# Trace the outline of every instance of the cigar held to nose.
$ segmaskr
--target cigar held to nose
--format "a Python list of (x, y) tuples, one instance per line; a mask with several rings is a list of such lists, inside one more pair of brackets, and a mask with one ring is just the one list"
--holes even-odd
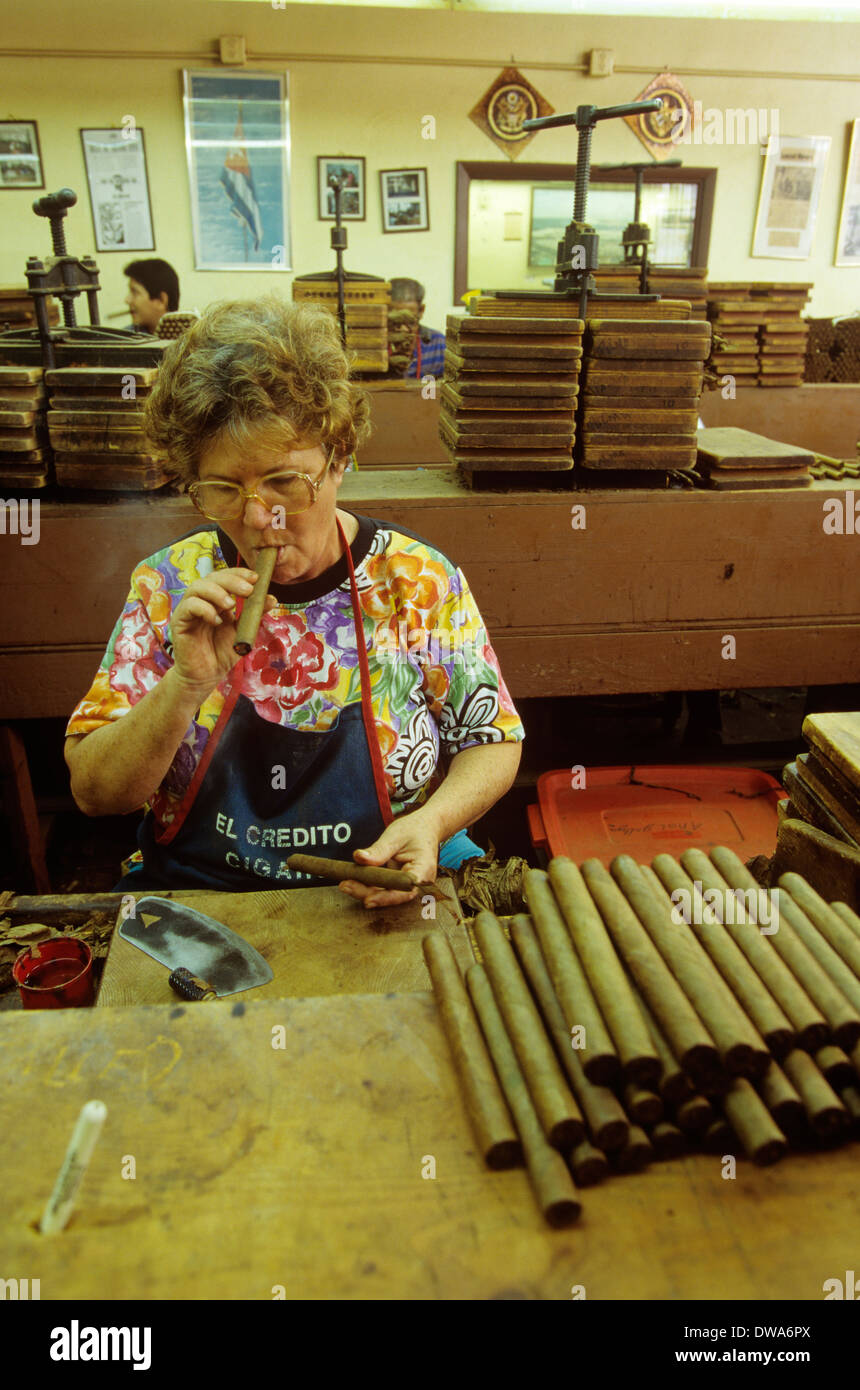
[(256, 552), (254, 568), (259, 576), (251, 594), (244, 603), (237, 627), (234, 649), (239, 655), (247, 655), (253, 647), (264, 611), (265, 602), (274, 569), (278, 551), (278, 547), (265, 547)]

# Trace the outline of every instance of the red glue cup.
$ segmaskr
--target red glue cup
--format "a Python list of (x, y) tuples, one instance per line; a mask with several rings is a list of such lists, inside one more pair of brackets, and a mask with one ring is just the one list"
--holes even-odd
[(79, 1007), (92, 1005), (94, 997), (92, 952), (86, 943), (75, 938), (54, 938), (22, 950), (15, 960), (12, 972), (13, 978), (18, 987), (24, 1009)]

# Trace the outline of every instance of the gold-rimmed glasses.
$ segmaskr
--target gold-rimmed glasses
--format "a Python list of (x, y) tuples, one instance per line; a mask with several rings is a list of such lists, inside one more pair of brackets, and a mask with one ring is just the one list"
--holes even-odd
[(262, 479), (255, 490), (246, 490), (237, 483), (217, 479), (197, 481), (188, 488), (188, 494), (196, 508), (206, 517), (213, 520), (239, 520), (243, 515), (248, 501), (256, 499), (269, 511), (281, 510), (284, 515), (296, 515), (314, 506), (333, 459), (335, 450), (333, 446), (320, 477), (313, 480), (307, 473), (287, 472), (275, 473)]

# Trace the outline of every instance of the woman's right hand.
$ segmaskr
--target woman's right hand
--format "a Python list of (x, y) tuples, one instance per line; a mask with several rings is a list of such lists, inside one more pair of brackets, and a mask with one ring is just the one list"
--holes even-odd
[[(236, 598), (248, 600), (257, 578), (256, 572), (246, 568), (217, 569), (210, 577), (196, 580), (189, 586), (173, 614), (170, 625), (175, 676), (191, 689), (202, 694), (210, 693), (230, 672), (238, 658), (233, 646), (236, 636)], [(266, 610), (276, 606), (276, 599), (267, 594)]]

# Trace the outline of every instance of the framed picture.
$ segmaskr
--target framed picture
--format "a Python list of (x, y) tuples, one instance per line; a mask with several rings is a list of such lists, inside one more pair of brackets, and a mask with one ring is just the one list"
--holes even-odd
[(196, 270), (264, 270), (287, 271), (292, 269), (289, 188), (289, 107), (287, 73), (187, 70), (183, 72), (186, 149), (188, 163)]
[(429, 230), (429, 212), (426, 168), (380, 171), (383, 232), (412, 232)]
[(43, 189), (45, 185), (37, 125), (36, 121), (22, 121), (2, 120), (0, 124), (0, 189)]
[(335, 198), (332, 181), (339, 181), (341, 188), (341, 216), (343, 221), (365, 220), (366, 215), (365, 200), (365, 157), (340, 156), (334, 157), (322, 156), (317, 158), (318, 180), (318, 219), (335, 221)]
[(860, 266), (860, 118), (853, 120), (841, 214), (837, 238), (835, 266)]
[(830, 137), (772, 136), (768, 139), (751, 255), (755, 257), (805, 259), (810, 256), (827, 158), (831, 142)]
[(133, 126), (129, 129), (84, 129), (80, 131), (87, 177), (97, 252), (155, 250), (145, 155), (143, 130)]

